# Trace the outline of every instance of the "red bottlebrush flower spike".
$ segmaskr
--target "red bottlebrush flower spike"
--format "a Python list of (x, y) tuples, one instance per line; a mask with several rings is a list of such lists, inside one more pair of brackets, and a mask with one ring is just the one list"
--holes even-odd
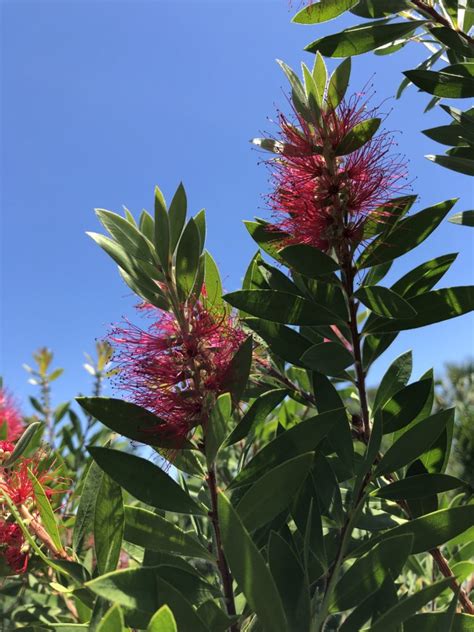
[(15, 403), (13, 398), (9, 392), (3, 388), (0, 388), (0, 432), (5, 423), (6, 431), (6, 439), (9, 441), (15, 441), (22, 433), (24, 428), (21, 415)]
[(342, 242), (358, 244), (362, 237), (364, 224), (370, 220), (379, 220), (376, 209), (406, 189), (406, 167), (402, 160), (389, 154), (394, 144), (392, 136), (385, 132), (381, 132), (356, 151), (343, 156), (336, 156), (337, 148), (345, 136), (359, 123), (372, 117), (373, 113), (367, 110), (365, 102), (361, 103), (359, 95), (343, 102), (336, 108), (322, 112), (319, 124), (310, 124), (298, 113), (294, 126), (283, 114), (279, 115), (280, 134), (278, 159), (270, 160), (274, 190), (267, 198), (276, 218), (275, 229), (290, 234), (285, 244), (307, 244), (325, 251), (337, 246)]
[(114, 330), (110, 338), (116, 350), (116, 357), (120, 370), (120, 387), (129, 392), (133, 402), (151, 411), (162, 419), (163, 423), (145, 430), (158, 439), (173, 443), (178, 449), (194, 427), (203, 422), (203, 403), (208, 394), (219, 395), (222, 391), (224, 373), (238, 348), (245, 338), (245, 334), (236, 325), (231, 317), (217, 314), (203, 307), (200, 302), (184, 310), (185, 325), (181, 327), (173, 314), (150, 307), (146, 310), (159, 317), (146, 331), (132, 325)]
[[(46, 495), (49, 499), (56, 493), (64, 493), (65, 489), (52, 489), (51, 484), (53, 481), (57, 484), (58, 480), (54, 472), (44, 467), (44, 463), (40, 459), (40, 457), (37, 452), (33, 458), (26, 458), (22, 457), (9, 468), (0, 469), (0, 489), (5, 492), (17, 507), (34, 500), (34, 493), (33, 484), (28, 472), (32, 472), (44, 489)], [(0, 459), (7, 457), (14, 450), (14, 445), (9, 442), (4, 441), (0, 441)]]
[(26, 572), (28, 561), (28, 554), (26, 550), (25, 541), (23, 534), (19, 525), (5, 521), (0, 519), (0, 565), (7, 574), (20, 574)]

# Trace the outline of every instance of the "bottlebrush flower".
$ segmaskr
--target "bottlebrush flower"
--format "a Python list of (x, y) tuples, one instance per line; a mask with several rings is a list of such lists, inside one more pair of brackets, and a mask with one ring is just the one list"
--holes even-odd
[(157, 320), (145, 331), (131, 324), (114, 330), (110, 338), (116, 350), (116, 359), (120, 369), (119, 374), (120, 386), (130, 394), (133, 402), (151, 411), (164, 421), (145, 431), (157, 438), (169, 442), (178, 448), (196, 425), (205, 422), (203, 411), (204, 402), (209, 395), (218, 396), (222, 391), (224, 374), (232, 358), (245, 337), (232, 318), (204, 308), (200, 302), (193, 306), (186, 308), (183, 313), (183, 322), (179, 323), (173, 314), (159, 310), (151, 306), (145, 306)]
[(4, 424), (6, 429), (6, 439), (9, 441), (14, 441), (19, 437), (23, 430), (23, 424), (21, 415), (10, 393), (5, 388), (0, 388), (0, 432)]
[(279, 114), (280, 133), (277, 145), (280, 149), (276, 159), (271, 160), (273, 191), (267, 198), (276, 220), (275, 229), (290, 234), (285, 244), (307, 244), (325, 251), (344, 243), (358, 244), (362, 237), (364, 223), (376, 219), (377, 208), (405, 189), (406, 168), (404, 163), (398, 156), (389, 154), (394, 144), (393, 137), (387, 132), (380, 132), (360, 148), (346, 155), (336, 156), (337, 148), (345, 136), (358, 124), (373, 117), (373, 111), (369, 111), (360, 96), (342, 102), (337, 108), (324, 111), (318, 124), (310, 124), (298, 113), (294, 125), (283, 114)]
[(28, 561), (28, 555), (23, 534), (19, 525), (15, 523), (11, 523), (4, 520), (0, 519), (0, 568), (7, 574), (18, 574), (26, 572)]
[[(33, 483), (29, 475), (31, 471), (41, 484), (48, 498), (50, 498), (55, 493), (63, 493), (64, 489), (52, 489), (51, 483), (58, 480), (55, 474), (46, 466), (41, 454), (37, 452), (32, 458), (20, 457), (11, 467), (0, 469), (0, 489), (7, 494), (16, 506), (27, 504), (34, 500), (34, 492)], [(0, 441), (0, 461), (8, 457), (14, 448), (14, 444), (6, 441)], [(0, 496), (0, 507), (2, 505)]]

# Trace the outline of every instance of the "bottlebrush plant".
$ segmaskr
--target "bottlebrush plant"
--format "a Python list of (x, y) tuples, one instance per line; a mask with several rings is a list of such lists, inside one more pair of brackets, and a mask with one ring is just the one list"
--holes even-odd
[[(205, 248), (205, 213), (188, 218), (186, 193), (180, 184), (169, 206), (156, 187), (154, 215), (143, 211), (139, 219), (99, 209), (97, 215), (110, 236), (91, 232), (92, 239), (114, 260), (125, 283), (137, 294), (145, 326), (128, 323), (116, 325), (107, 337), (115, 352), (116, 384), (124, 399), (98, 396), (77, 398), (89, 418), (99, 420), (110, 431), (86, 447), (92, 458), (65, 509), (51, 510), (48, 478), (41, 478), (35, 466), (10, 460), (28, 445), (31, 428), (3, 453), (0, 489), (6, 514), (0, 526), (0, 552), (11, 573), (25, 571), (21, 537), (28, 539), (34, 572), (24, 574), (28, 581), (46, 586), (55, 597), (55, 609), (32, 606), (25, 630), (48, 630), (224, 632), (272, 632), (473, 630), (474, 622), (472, 597), (474, 510), (471, 486), (446, 472), (452, 444), (454, 409), (434, 409), (434, 377), (431, 371), (413, 380), (411, 351), (393, 360), (370, 402), (367, 395), (367, 372), (400, 332), (422, 327), (471, 312), (474, 302), (472, 287), (433, 288), (454, 262), (456, 254), (442, 255), (416, 266), (388, 288), (381, 283), (395, 260), (417, 247), (437, 228), (457, 201), (450, 199), (409, 215), (416, 198), (406, 190), (408, 173), (378, 115), (359, 97), (346, 97), (351, 61), (344, 61), (329, 78), (323, 58), (317, 53), (313, 70), (303, 65), (303, 79), (281, 62), (291, 86), (292, 116), (280, 116), (278, 137), (254, 140), (269, 155), (271, 222), (260, 219), (245, 223), (258, 248), (245, 275), (242, 290), (224, 295), (217, 265)], [(13, 481), (17, 471), (26, 471), (27, 496), (19, 501)]]

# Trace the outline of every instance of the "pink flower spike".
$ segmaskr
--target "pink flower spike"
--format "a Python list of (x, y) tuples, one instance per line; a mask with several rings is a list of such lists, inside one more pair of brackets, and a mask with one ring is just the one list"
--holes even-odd
[(0, 387), (0, 431), (5, 423), (6, 429), (6, 439), (9, 441), (14, 441), (22, 434), (24, 427), (22, 417), (12, 396), (6, 389)]
[(119, 386), (130, 395), (132, 401), (156, 414), (164, 422), (143, 430), (155, 438), (176, 445), (178, 450), (194, 427), (203, 423), (203, 403), (209, 394), (217, 396), (222, 392), (224, 374), (235, 353), (245, 338), (244, 332), (239, 329), (231, 317), (214, 313), (198, 303), (184, 310), (185, 332), (173, 314), (150, 307), (146, 310), (157, 318), (146, 331), (130, 324), (125, 327), (117, 327), (109, 337), (116, 350), (116, 358), (119, 369)]
[(391, 198), (406, 192), (406, 166), (399, 157), (390, 153), (394, 145), (393, 136), (383, 131), (377, 134), (362, 147), (346, 155), (337, 156), (337, 148), (354, 126), (373, 117), (374, 111), (368, 110), (360, 95), (356, 95), (336, 108), (325, 111), (319, 124), (310, 124), (296, 112), (294, 124), (281, 113), (279, 117), (281, 151), (277, 158), (268, 161), (272, 171), (271, 178), (275, 190), (267, 197), (275, 218), (273, 229), (290, 234), (285, 244), (306, 244), (328, 251), (345, 243), (356, 247), (362, 239), (364, 225), (369, 221), (383, 220), (377, 210), (380, 206), (387, 204)]

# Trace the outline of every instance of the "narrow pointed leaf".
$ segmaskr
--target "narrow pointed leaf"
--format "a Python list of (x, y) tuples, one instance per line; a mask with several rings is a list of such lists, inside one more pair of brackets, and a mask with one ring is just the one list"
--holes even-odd
[(214, 557), (197, 539), (184, 531), (174, 523), (153, 512), (146, 509), (133, 506), (125, 506), (125, 524), (124, 537), (127, 541), (150, 550), (159, 552), (164, 550), (188, 557), (193, 557), (213, 561)]
[(122, 632), (124, 629), (124, 621), (123, 614), (121, 609), (119, 605), (115, 605), (107, 611), (99, 624), (97, 628), (97, 632)]
[(154, 231), (155, 229), (154, 240), (155, 248), (159, 259), (164, 269), (169, 271), (170, 261), (170, 231), (168, 215), (164, 198), (159, 188), (155, 186), (155, 201), (154, 224)]
[(346, 11), (350, 9), (358, 3), (358, 0), (319, 0), (306, 6), (302, 9), (293, 17), (292, 21), (299, 24), (314, 24), (324, 22), (333, 19)]
[(168, 606), (164, 605), (155, 613), (149, 623), (147, 628), (147, 632), (178, 632), (175, 619), (172, 612)]
[(177, 444), (171, 440), (158, 438), (160, 426), (167, 424), (164, 420), (145, 409), (133, 403), (114, 398), (104, 397), (79, 397), (75, 399), (86, 412), (115, 432), (132, 440), (157, 447), (166, 448), (178, 447), (182, 448), (188, 446), (187, 442)]
[(40, 482), (31, 470), (29, 470), (28, 475), (32, 483), (36, 505), (40, 515), (42, 524), (48, 534), (51, 538), (54, 544), (59, 551), (64, 551), (60, 536), (57, 521), (48, 498)]
[(416, 499), (466, 486), (466, 483), (456, 477), (444, 474), (427, 474), (413, 475), (385, 486), (373, 492), (374, 496), (391, 500), (409, 500)]
[(340, 375), (345, 369), (354, 363), (354, 357), (345, 347), (337, 343), (328, 341), (312, 346), (302, 355), (301, 360), (304, 366), (320, 373), (332, 376)]
[(382, 120), (378, 118), (371, 118), (358, 123), (349, 131), (336, 148), (336, 155), (340, 156), (352, 153), (366, 144), (374, 135), (377, 131)]
[(339, 266), (336, 261), (318, 249), (308, 245), (302, 244), (298, 245), (291, 245), (286, 247), (279, 251), (280, 256), (288, 267), (302, 274), (311, 278), (317, 278), (338, 270)]
[(262, 476), (265, 472), (287, 460), (315, 449), (340, 419), (346, 420), (346, 414), (344, 409), (340, 409), (314, 416), (297, 424), (278, 436), (260, 450), (246, 465), (228, 487), (232, 488), (249, 484)]
[(300, 488), (307, 476), (313, 463), (313, 453), (307, 453), (289, 460), (270, 470), (251, 486), (238, 503), (236, 510), (246, 529), (250, 532), (266, 525), (288, 507)]
[(246, 438), (252, 428), (263, 422), (268, 415), (278, 406), (288, 393), (287, 389), (276, 389), (267, 392), (258, 397), (252, 404), (238, 423), (225, 442), (226, 447)]
[(278, 591), (272, 576), (264, 560), (236, 512), (224, 494), (219, 493), (218, 506), (224, 551), (232, 573), (252, 610), (256, 613), (260, 624), (263, 629), (275, 632), (287, 632), (288, 628), (284, 611)]
[(201, 237), (197, 225), (192, 217), (188, 222), (182, 234), (178, 245), (176, 257), (176, 281), (182, 297), (186, 300), (193, 288), (198, 269), (201, 247)]
[(401, 22), (389, 24), (383, 24), (377, 21), (346, 29), (342, 32), (324, 37), (309, 44), (304, 50), (314, 53), (319, 50), (324, 56), (335, 57), (347, 57), (364, 53), (377, 48), (413, 33), (417, 28), (425, 23), (424, 21), (413, 21), (407, 22)]
[(457, 201), (457, 199), (451, 199), (423, 210), (408, 218), (401, 220), (389, 234), (376, 238), (364, 252), (358, 262), (358, 267), (366, 267), (383, 263), (394, 259), (411, 250), (421, 243), (434, 231)]
[(388, 318), (400, 319), (416, 317), (416, 312), (408, 301), (407, 301), (391, 289), (381, 286), (375, 285), (373, 286), (364, 286), (355, 292), (355, 297), (373, 312), (378, 315)]
[(195, 502), (167, 473), (147, 460), (127, 453), (112, 449), (89, 446), (88, 450), (100, 468), (137, 499), (152, 506), (165, 510), (180, 513), (201, 515), (205, 512)]
[(435, 599), (449, 587), (450, 579), (446, 578), (407, 597), (388, 610), (371, 625), (370, 632), (385, 632), (387, 630), (399, 625), (429, 602)]
[(376, 469), (375, 475), (378, 476), (397, 470), (413, 461), (432, 445), (445, 428), (454, 411), (450, 409), (435, 414), (417, 423), (406, 431), (387, 451), (378, 465)]
[(187, 200), (185, 190), (183, 185), (181, 182), (174, 195), (169, 208), (169, 220), (170, 242), (170, 250), (172, 254), (174, 251), (181, 235), (185, 222), (187, 209)]
[(346, 610), (355, 606), (360, 602), (361, 594), (365, 596), (371, 594), (381, 587), (386, 577), (390, 575), (394, 578), (400, 573), (407, 558), (410, 554), (414, 538), (408, 534), (397, 537), (388, 538), (375, 546), (364, 556), (356, 560), (354, 564), (342, 577), (336, 586), (333, 599), (329, 609), (334, 612)]
[(241, 290), (224, 295), (224, 299), (233, 306), (260, 318), (284, 324), (297, 325), (318, 325), (333, 324), (338, 321), (338, 317), (324, 307), (292, 294), (271, 290)]
[(94, 543), (98, 572), (102, 574), (115, 570), (119, 561), (124, 527), (124, 513), (121, 487), (111, 477), (103, 475), (95, 506), (94, 523)]

